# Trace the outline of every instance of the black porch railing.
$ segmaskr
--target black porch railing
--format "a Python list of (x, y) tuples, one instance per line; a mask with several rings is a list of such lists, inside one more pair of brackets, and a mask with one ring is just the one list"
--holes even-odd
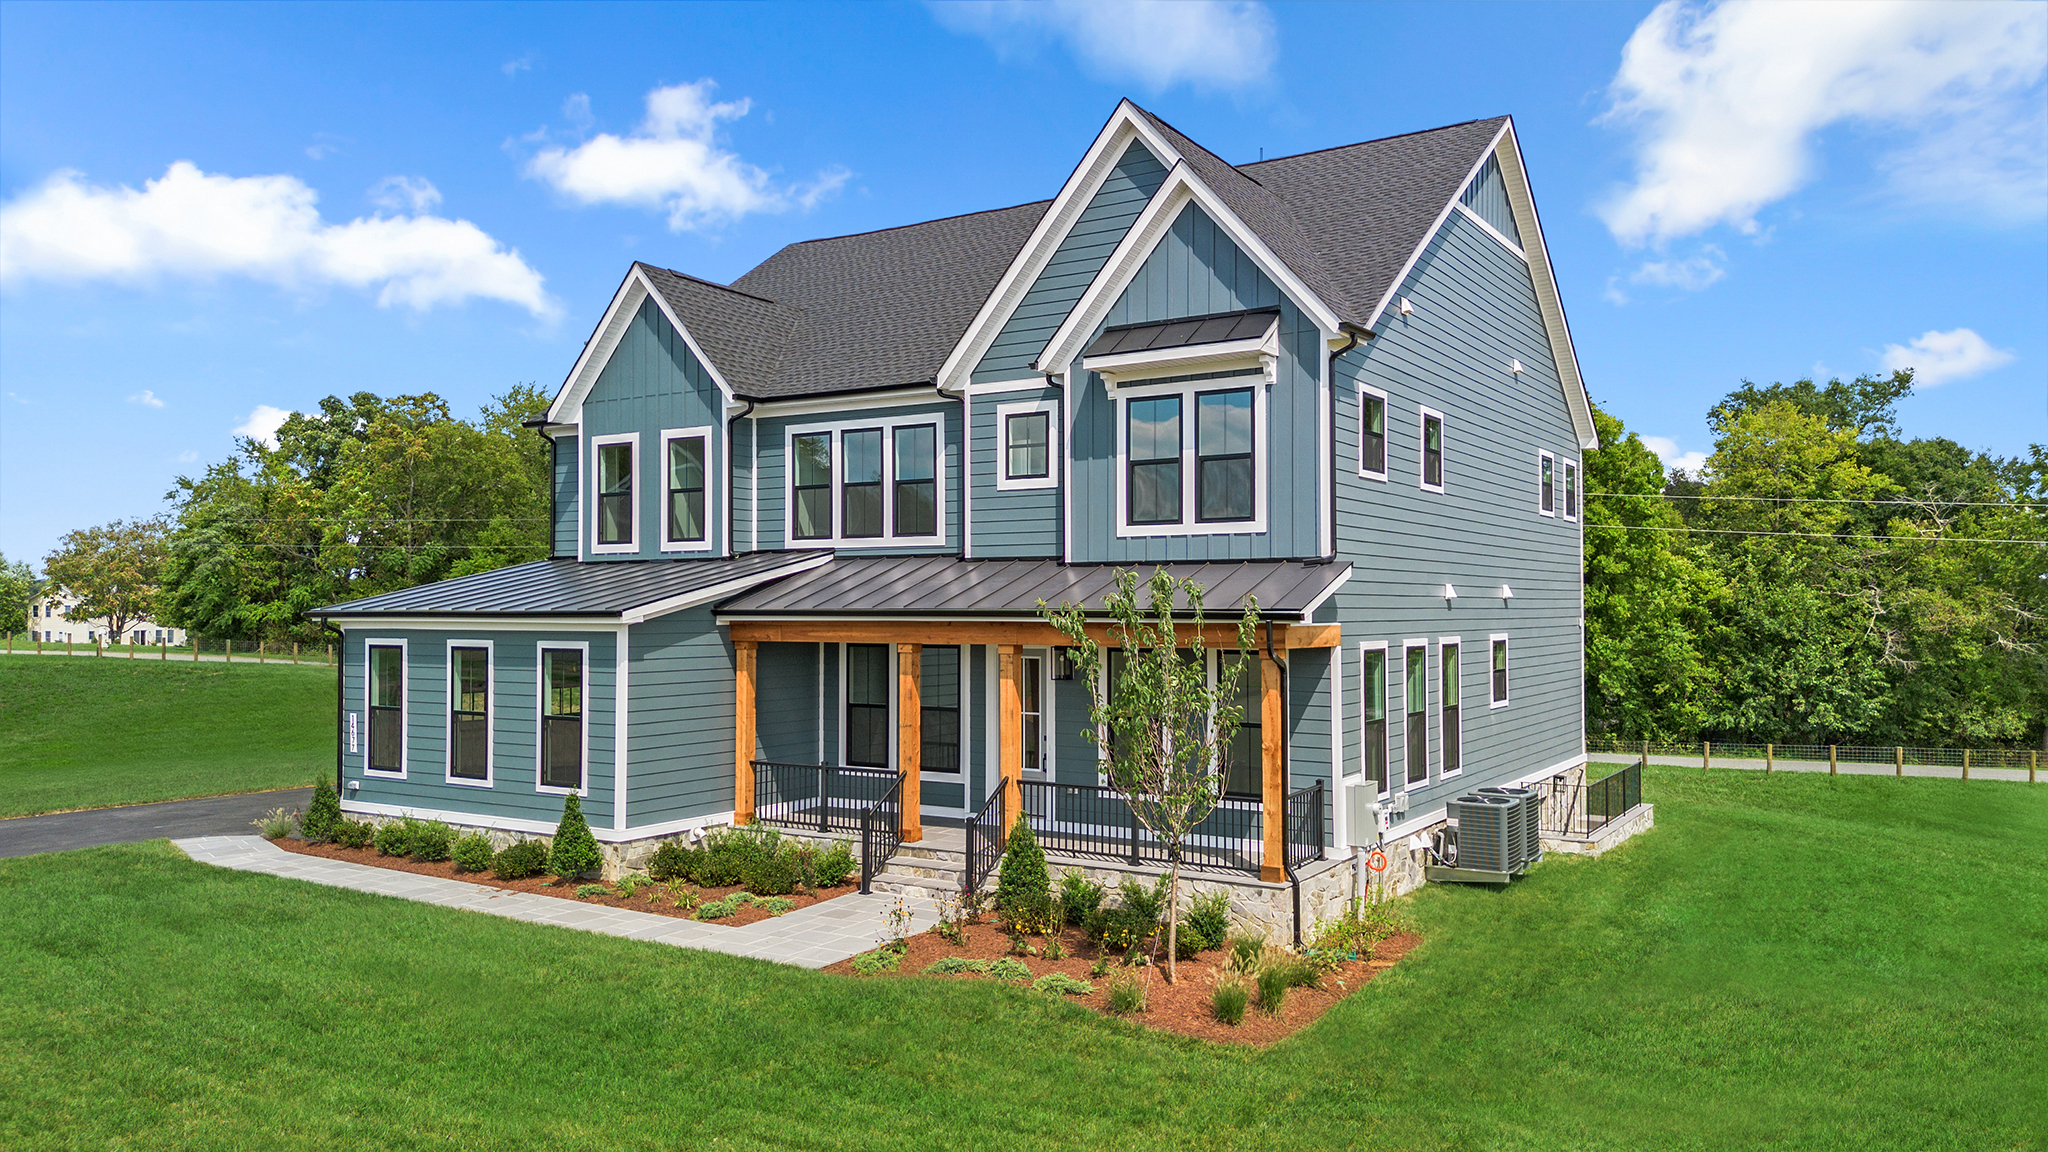
[(1283, 871), (1290, 885), (1293, 907), (1293, 943), (1298, 948), (1302, 944), (1300, 878), (1297, 870), (1323, 857), (1325, 844), (1325, 795), (1323, 781), (1318, 781), (1310, 786), (1287, 794), (1283, 809)]
[(827, 765), (806, 765), (755, 761), (755, 819), (760, 823), (805, 831), (858, 833), (863, 815), (900, 776), (891, 770)]
[(1585, 819), (1587, 832), (1591, 833), (1641, 804), (1641, 763), (1636, 763), (1585, 787)]
[(1540, 830), (1545, 834), (1567, 837), (1587, 837), (1641, 804), (1641, 765), (1639, 761), (1590, 784), (1574, 785), (1563, 775), (1534, 785), (1541, 798)]
[(872, 880), (882, 869), (901, 844), (902, 818), (901, 794), (903, 777), (898, 773), (879, 798), (861, 812), (860, 821), (861, 855), (861, 872), (859, 893), (870, 893)]
[(1008, 826), (1004, 806), (1005, 789), (999, 784), (979, 811), (968, 822), (965, 830), (967, 867), (964, 879), (964, 890), (971, 895), (983, 891), (987, 880), (994, 872), (1005, 849)]
[[(1170, 862), (1167, 847), (1140, 824), (1125, 797), (1108, 787), (1025, 780), (1019, 784), (1024, 815), (1043, 849), (1054, 854), (1117, 860), (1134, 865)], [(1183, 843), (1182, 864), (1225, 871), (1258, 873), (1261, 864), (1263, 815), (1257, 798), (1225, 796)]]

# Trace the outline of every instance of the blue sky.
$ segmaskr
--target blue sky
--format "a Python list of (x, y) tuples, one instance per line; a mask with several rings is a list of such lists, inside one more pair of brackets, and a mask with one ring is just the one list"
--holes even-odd
[(2048, 6), (1980, 4), (1911, 6), (1054, 4), (55, 7), (11, 2), (0, 9), (0, 553), (38, 561), (67, 529), (160, 511), (174, 479), (229, 455), (236, 432), (332, 393), (437, 391), (465, 414), (514, 382), (557, 386), (633, 258), (726, 282), (786, 243), (1040, 199), (1054, 194), (1120, 96), (1131, 96), (1231, 161), (1292, 153), (1507, 112), (1516, 117), (1587, 382), (1595, 399), (1677, 461), (1708, 448), (1703, 411), (1738, 382), (1866, 372), (1910, 362), (1937, 381), (1902, 406), (1904, 428), (2010, 456), (2048, 437)]

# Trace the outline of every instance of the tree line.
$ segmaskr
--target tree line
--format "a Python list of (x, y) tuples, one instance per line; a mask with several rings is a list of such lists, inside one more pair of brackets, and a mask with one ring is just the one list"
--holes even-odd
[[(1595, 407), (1602, 447), (1584, 460), (1586, 704), (1588, 733), (1651, 740), (1961, 746), (2034, 745), (2048, 739), (2048, 657), (2042, 650), (2048, 579), (2048, 452), (2036, 444), (2027, 458), (1995, 458), (1942, 438), (1902, 439), (1894, 410), (1913, 387), (1910, 371), (1884, 377), (1739, 386), (1708, 412), (1715, 449), (1696, 476), (1669, 470), (1618, 419)], [(523, 384), (488, 402), (475, 422), (457, 419), (437, 395), (330, 397), (281, 426), (274, 445), (242, 438), (232, 456), (176, 483), (163, 517), (72, 532), (46, 562), (44, 578), (84, 600), (74, 614), (116, 621), (145, 617), (201, 635), (243, 641), (320, 641), (307, 609), (548, 556), (550, 445), (521, 424), (545, 411), (548, 397)], [(19, 631), (36, 581), (26, 565), (0, 563), (0, 631)]]

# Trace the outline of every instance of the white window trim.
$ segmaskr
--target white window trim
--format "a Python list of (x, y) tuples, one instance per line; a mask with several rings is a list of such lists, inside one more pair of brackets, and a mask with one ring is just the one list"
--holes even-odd
[[(1401, 645), (1404, 657), (1402, 668), (1403, 732), (1403, 792), (1419, 791), (1430, 786), (1435, 778), (1431, 772), (1431, 744), (1428, 730), (1429, 720), (1430, 672), (1432, 665), (1428, 638), (1411, 638), (1403, 641)], [(1423, 756), (1425, 771), (1420, 780), (1410, 782), (1407, 759), (1408, 729), (1410, 710), (1407, 688), (1409, 673), (1407, 653), (1410, 648), (1423, 648), (1423, 681), (1424, 695), (1422, 712), (1425, 737)]]
[[(716, 510), (723, 506), (714, 502), (720, 495), (717, 479), (720, 469), (714, 465), (714, 434), (716, 430), (712, 425), (688, 428), (662, 429), (659, 434), (659, 452), (655, 469), (650, 470), (662, 480), (660, 509), (657, 517), (660, 552), (708, 552), (713, 550), (718, 531)], [(672, 541), (666, 538), (669, 524), (668, 505), (668, 460), (671, 440), (702, 437), (704, 441), (704, 463), (705, 489), (704, 494), (705, 538), (701, 541)]]
[[(445, 644), (444, 659), (447, 689), (444, 714), (448, 734), (444, 745), (444, 781), (449, 784), (467, 787), (492, 788), (495, 780), (496, 709), (495, 700), (498, 688), (494, 641), (482, 639), (448, 639)], [(486, 655), (486, 686), (485, 731), (486, 735), (485, 776), (481, 780), (459, 777), (453, 774), (454, 751), (453, 716), (456, 699), (455, 666), (453, 653), (456, 648), (483, 648)]]
[[(641, 552), (642, 502), (643, 495), (642, 462), (638, 432), (631, 432), (589, 437), (589, 483), (586, 490), (589, 494), (587, 514), (590, 519), (590, 552), (594, 555), (631, 555)], [(606, 544), (600, 542), (602, 495), (600, 484), (600, 461), (602, 447), (622, 443), (631, 445), (632, 455), (629, 479), (632, 509), (631, 516), (632, 538), (628, 543)]]
[[(535, 679), (536, 683), (535, 744), (535, 789), (538, 794), (561, 796), (574, 794), (582, 798), (589, 797), (592, 769), (589, 753), (591, 722), (590, 676), (591, 672), (590, 645), (588, 641), (544, 641), (536, 641)], [(582, 786), (573, 790), (543, 784), (545, 744), (543, 729), (548, 684), (544, 653), (548, 649), (580, 651), (582, 713), (580, 758)]]
[[(1063, 439), (1058, 401), (1054, 400), (997, 404), (996, 409), (996, 486), (998, 490), (1012, 491), (1053, 489), (1059, 486), (1062, 457), (1061, 444)], [(1047, 416), (1047, 473), (1046, 477), (1012, 478), (1008, 475), (1009, 446), (1007, 438), (1008, 421), (1012, 416), (1042, 413)]]
[[(1358, 457), (1357, 474), (1362, 478), (1384, 482), (1388, 481), (1391, 468), (1391, 437), (1386, 435), (1391, 409), (1388, 394), (1383, 390), (1360, 382), (1357, 386), (1360, 395), (1357, 410)], [(1364, 398), (1368, 396), (1379, 398), (1382, 407), (1383, 437), (1383, 469), (1376, 471), (1367, 468), (1363, 451), (1363, 426)]]
[[(1556, 504), (1557, 481), (1562, 478), (1558, 473), (1556, 460), (1551, 452), (1539, 450), (1538, 455), (1537, 490), (1539, 515), (1553, 518), (1557, 517)], [(1552, 467), (1552, 507), (1547, 509), (1543, 507), (1544, 496), (1543, 489), (1543, 466), (1547, 461)]]
[[(1365, 704), (1369, 698), (1368, 686), (1364, 676), (1366, 654), (1375, 650), (1382, 654), (1382, 678), (1391, 670), (1388, 641), (1362, 641), (1357, 645), (1360, 661), (1361, 684), (1359, 698), (1360, 724), (1360, 776), (1363, 777), (1363, 765), (1367, 759), (1366, 725), (1368, 721)], [(1387, 774), (1381, 783), (1387, 786), (1376, 793), (1381, 796), (1389, 795), (1392, 784), (1389, 751), (1391, 724), (1385, 722), (1391, 718), (1383, 715), (1382, 748), (1382, 760)], [(1383, 683), (1383, 707), (1385, 695)]]
[[(1490, 707), (1495, 709), (1509, 706), (1512, 700), (1512, 670), (1513, 662), (1512, 647), (1509, 634), (1490, 634), (1488, 638), (1487, 665), (1487, 684)], [(1507, 653), (1508, 695), (1506, 699), (1494, 699), (1493, 687), (1492, 649), (1495, 643), (1503, 645)]]
[[(786, 549), (833, 548), (868, 548), (944, 544), (947, 536), (947, 488), (945, 422), (943, 414), (930, 413), (891, 419), (849, 419), (784, 428), (784, 545)], [(935, 534), (909, 536), (895, 534), (894, 511), (895, 460), (894, 437), (898, 428), (928, 426), (935, 429), (934, 481), (937, 506)], [(877, 430), (883, 433), (883, 458), (882, 481), (884, 534), (879, 537), (844, 537), (843, 494), (844, 432)], [(795, 534), (795, 466), (793, 444), (795, 437), (827, 432), (832, 435), (832, 537), (799, 539)]]
[[(1570, 469), (1573, 483), (1563, 484), (1563, 490), (1572, 491), (1576, 502), (1582, 505), (1584, 497), (1583, 486), (1583, 471), (1576, 460), (1562, 458), (1559, 462), (1562, 469)], [(1574, 501), (1567, 501), (1559, 510), (1559, 515), (1568, 522), (1577, 522), (1580, 518), (1580, 512), (1570, 510)]]
[[(403, 780), (408, 778), (410, 759), (410, 716), (413, 675), (410, 666), (409, 642), (402, 638), (366, 638), (364, 642), (365, 672), (363, 682), (363, 716), (365, 721), (361, 757), (361, 769), (365, 777), (383, 780)], [(396, 772), (372, 769), (370, 763), (372, 742), (371, 725), (373, 719), (370, 648), (399, 647), (401, 676), (400, 735), (400, 768)]]
[[(1116, 430), (1114, 459), (1117, 538), (1145, 538), (1220, 535), (1263, 534), (1268, 530), (1268, 482), (1270, 447), (1268, 429), (1269, 388), (1260, 377), (1249, 376), (1190, 381), (1167, 384), (1128, 383), (1116, 389), (1114, 411)], [(1253, 395), (1254, 518), (1250, 520), (1204, 523), (1196, 519), (1196, 433), (1195, 396), (1200, 393), (1244, 390), (1249, 388)], [(1128, 483), (1127, 406), (1131, 399), (1149, 399), (1172, 395), (1180, 396), (1182, 520), (1178, 523), (1133, 525), (1128, 523), (1127, 487)]]
[(1433, 417), (1440, 422), (1444, 463), (1441, 479), (1446, 482), (1448, 477), (1448, 422), (1440, 411), (1418, 405), (1417, 476), (1418, 487), (1424, 491), (1440, 494), (1446, 493), (1446, 483), (1431, 484), (1426, 481), (1426, 420)]
[(1460, 654), (1458, 670), (1457, 703), (1460, 714), (1460, 727), (1457, 751), (1459, 768), (1455, 771), (1439, 771), (1438, 780), (1452, 779), (1463, 774), (1465, 770), (1464, 747), (1465, 724), (1462, 703), (1464, 656), (1461, 636), (1448, 636), (1437, 639), (1436, 675), (1439, 682), (1435, 713), (1439, 747), (1437, 761), (1440, 769), (1443, 762), (1444, 737), (1442, 719), (1443, 709), (1446, 702), (1441, 689), (1443, 650), (1446, 646), (1455, 646)]

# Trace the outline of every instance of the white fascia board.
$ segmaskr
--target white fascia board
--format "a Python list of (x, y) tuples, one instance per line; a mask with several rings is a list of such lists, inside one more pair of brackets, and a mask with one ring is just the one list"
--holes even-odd
[(1300, 619), (1303, 623), (1311, 623), (1315, 612), (1339, 590), (1347, 583), (1355, 569), (1347, 567), (1343, 573), (1301, 610)]
[(756, 404), (753, 416), (759, 419), (827, 413), (837, 414), (859, 410), (901, 407), (923, 404), (950, 404), (959, 402), (957, 396), (936, 392), (929, 384), (906, 388), (881, 389), (871, 393), (840, 393), (818, 397), (802, 397), (776, 401), (761, 401)]
[(669, 597), (629, 609), (622, 613), (619, 622), (627, 625), (638, 624), (654, 618), (728, 597), (768, 581), (804, 572), (830, 562), (834, 555), (828, 551), (821, 551), (772, 570), (734, 579), (706, 588)]
[(1081, 353), (1083, 342), (1091, 335), (1189, 201), (1196, 203), (1329, 338), (1341, 328), (1341, 319), (1330, 306), (1312, 293), (1185, 163), (1176, 163), (1159, 189), (1046, 346), (1039, 367), (1056, 373), (1066, 371)]
[(352, 614), (329, 614), (309, 613), (314, 618), (324, 620), (344, 629), (357, 628), (425, 629), (460, 632), (499, 631), (554, 632), (615, 629), (619, 622), (618, 616), (582, 615), (544, 615), (496, 619), (465, 615), (391, 614), (374, 613)]
[(1083, 358), (1082, 369), (1109, 376), (1137, 376), (1135, 369), (1143, 369), (1147, 375), (1177, 374), (1176, 369), (1200, 370), (1208, 365), (1237, 361), (1255, 361), (1263, 354), (1277, 355), (1277, 319), (1261, 337), (1196, 345), (1186, 345)]
[(1528, 255), (1522, 247), (1478, 213), (1464, 204), (1461, 199), (1454, 202), (1454, 210), (1483, 230), (1519, 259), (1528, 262)]
[(1161, 163), (1169, 168), (1181, 161), (1181, 156), (1127, 98), (1118, 105), (1090, 147), (940, 369), (937, 379), (941, 389), (952, 393), (964, 384), (1003, 328), (1134, 139), (1142, 141)]
[(736, 402), (735, 394), (718, 369), (653, 285), (637, 262), (628, 274), (548, 411), (547, 418), (551, 423), (581, 423), (580, 406), (595, 383), (644, 299), (652, 297), (665, 318), (683, 339), (720, 391), (727, 405)]
[(1497, 144), (1506, 191), (1528, 254), (1533, 283), (1580, 447), (1584, 450), (1598, 450), (1600, 443), (1555, 276), (1511, 118), (1503, 129), (1504, 148)]

